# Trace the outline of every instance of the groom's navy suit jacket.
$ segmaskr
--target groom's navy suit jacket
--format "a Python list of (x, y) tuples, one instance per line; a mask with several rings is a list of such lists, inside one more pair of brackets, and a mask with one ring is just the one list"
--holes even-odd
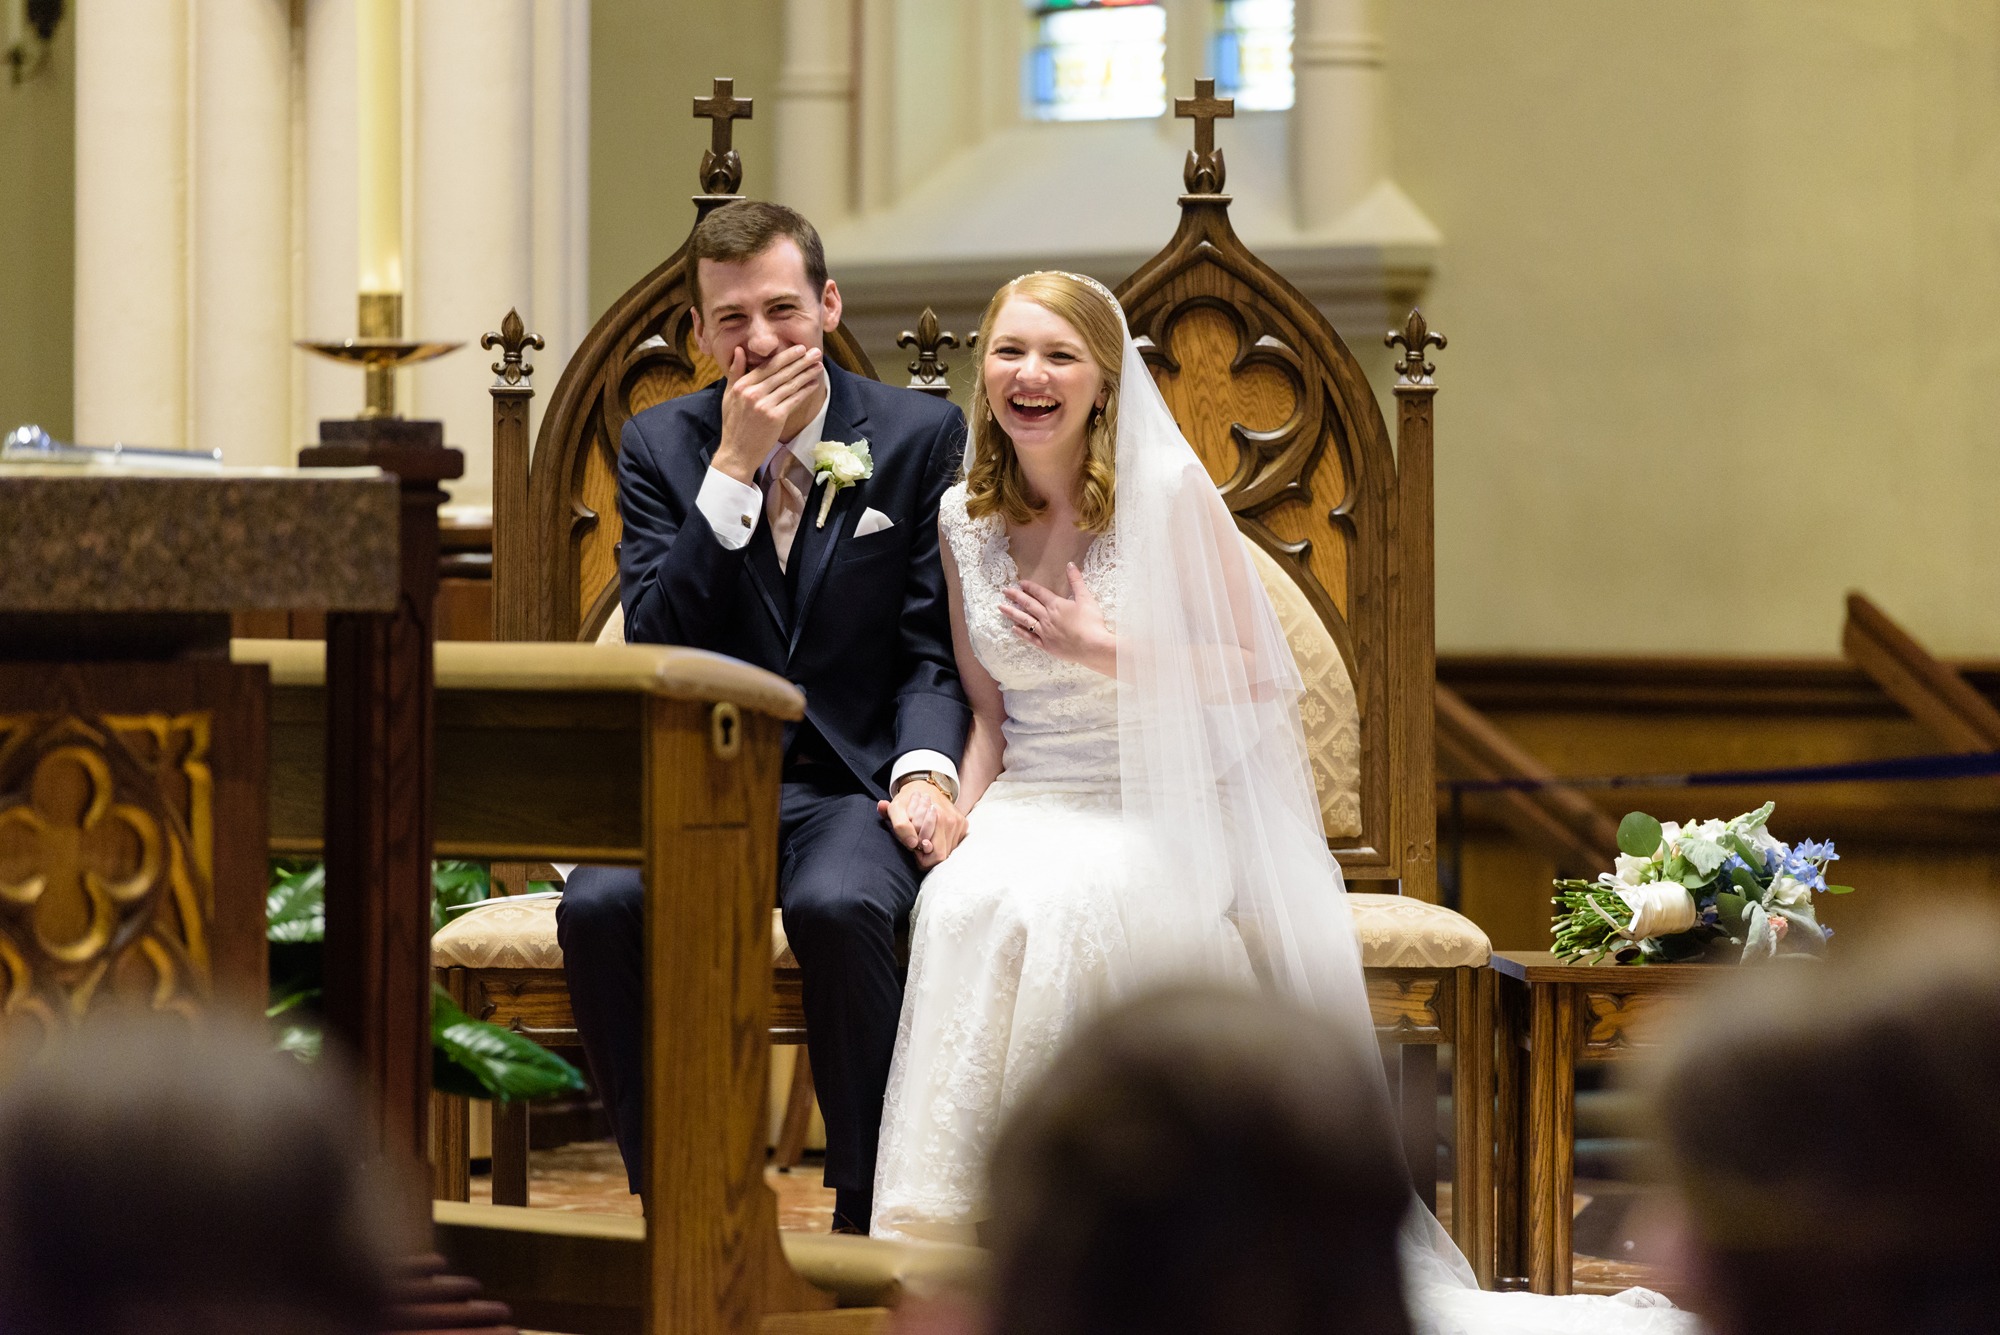
[[(938, 544), (938, 501), (957, 474), (966, 436), (963, 415), (946, 401), (848, 373), (827, 362), (830, 395), (823, 438), (850, 444), (865, 437), (873, 459), (873, 476), (838, 492), (823, 527), (817, 523), (826, 482), (818, 481), (809, 496), (786, 571), (780, 571), (762, 512), (750, 543), (732, 552), (721, 545), (695, 501), (720, 437), (722, 382), (646, 410), (628, 421), (621, 438), (619, 484), (624, 530), (619, 562), (627, 641), (681, 645), (723, 653), (783, 675), (805, 691), (808, 720), (869, 793), (884, 797), (895, 757), (919, 748), (960, 757), (971, 718), (956, 672)], [(853, 533), (866, 508), (886, 514), (892, 526), (858, 538)], [(790, 753), (797, 725), (786, 725), (785, 744)]]

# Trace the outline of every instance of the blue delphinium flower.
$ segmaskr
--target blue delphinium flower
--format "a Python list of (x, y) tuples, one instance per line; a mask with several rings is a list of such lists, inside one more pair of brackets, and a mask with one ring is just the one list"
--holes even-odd
[(1794, 855), (1801, 859), (1818, 863), (1822, 865), (1840, 859), (1832, 841), (1817, 841), (1806, 839), (1801, 841), (1794, 847)]

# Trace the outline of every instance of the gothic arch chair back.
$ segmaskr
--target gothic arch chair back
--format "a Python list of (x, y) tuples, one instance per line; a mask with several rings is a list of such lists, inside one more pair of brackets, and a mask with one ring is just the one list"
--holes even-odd
[[(1303, 705), (1309, 731), (1351, 691), (1356, 736), (1338, 737), (1334, 727), (1314, 750), (1326, 833), (1349, 881), (1435, 902), (1434, 832), (1431, 433), (1429, 382), (1397, 387), (1403, 409), (1398, 450), (1394, 448), (1363, 371), (1329, 322), (1300, 292), (1245, 247), (1230, 226), (1221, 152), (1213, 147), (1212, 116), (1234, 114), (1204, 80), (1197, 98), (1177, 100), (1177, 112), (1197, 118), (1197, 148), (1187, 161), (1180, 227), (1166, 247), (1116, 289), (1161, 392), (1253, 547), (1307, 677), (1321, 686)], [(1316, 662), (1328, 640), (1340, 662)], [(1307, 633), (1307, 609), (1325, 635)], [(1272, 583), (1280, 571), (1292, 587)]]

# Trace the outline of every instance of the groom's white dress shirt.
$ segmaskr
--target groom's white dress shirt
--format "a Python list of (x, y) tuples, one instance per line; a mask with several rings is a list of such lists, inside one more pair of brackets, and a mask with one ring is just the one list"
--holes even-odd
[[(710, 465), (696, 498), (696, 506), (707, 520), (718, 542), (728, 550), (738, 550), (747, 545), (755, 530), (757, 518), (768, 502), (767, 489), (782, 486), (782, 470), (772, 466), (788, 450), (804, 467), (809, 478), (814, 470), (814, 449), (822, 439), (831, 398), (830, 388), (822, 371), (822, 403), (813, 421), (789, 440), (780, 441), (756, 472), (764, 487), (743, 483)], [(949, 776), (954, 789), (958, 783), (957, 767), (947, 756), (932, 750), (914, 750), (902, 755), (892, 764), (890, 789), (893, 793), (899, 780), (906, 774), (933, 771)]]

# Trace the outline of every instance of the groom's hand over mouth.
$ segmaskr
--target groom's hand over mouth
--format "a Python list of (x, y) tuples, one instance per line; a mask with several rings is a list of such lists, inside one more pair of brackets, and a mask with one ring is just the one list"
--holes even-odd
[(722, 405), (721, 438), (710, 465), (739, 482), (754, 486), (755, 473), (777, 446), (788, 418), (815, 393), (820, 383), (822, 351), (801, 345), (786, 346), (754, 369), (747, 369), (747, 352), (740, 344), (731, 353)]
[(898, 840), (915, 853), (920, 867), (928, 869), (944, 861), (964, 837), (967, 821), (939, 788), (927, 781), (918, 780), (904, 784), (889, 801), (878, 803), (878, 810), (889, 822)]

